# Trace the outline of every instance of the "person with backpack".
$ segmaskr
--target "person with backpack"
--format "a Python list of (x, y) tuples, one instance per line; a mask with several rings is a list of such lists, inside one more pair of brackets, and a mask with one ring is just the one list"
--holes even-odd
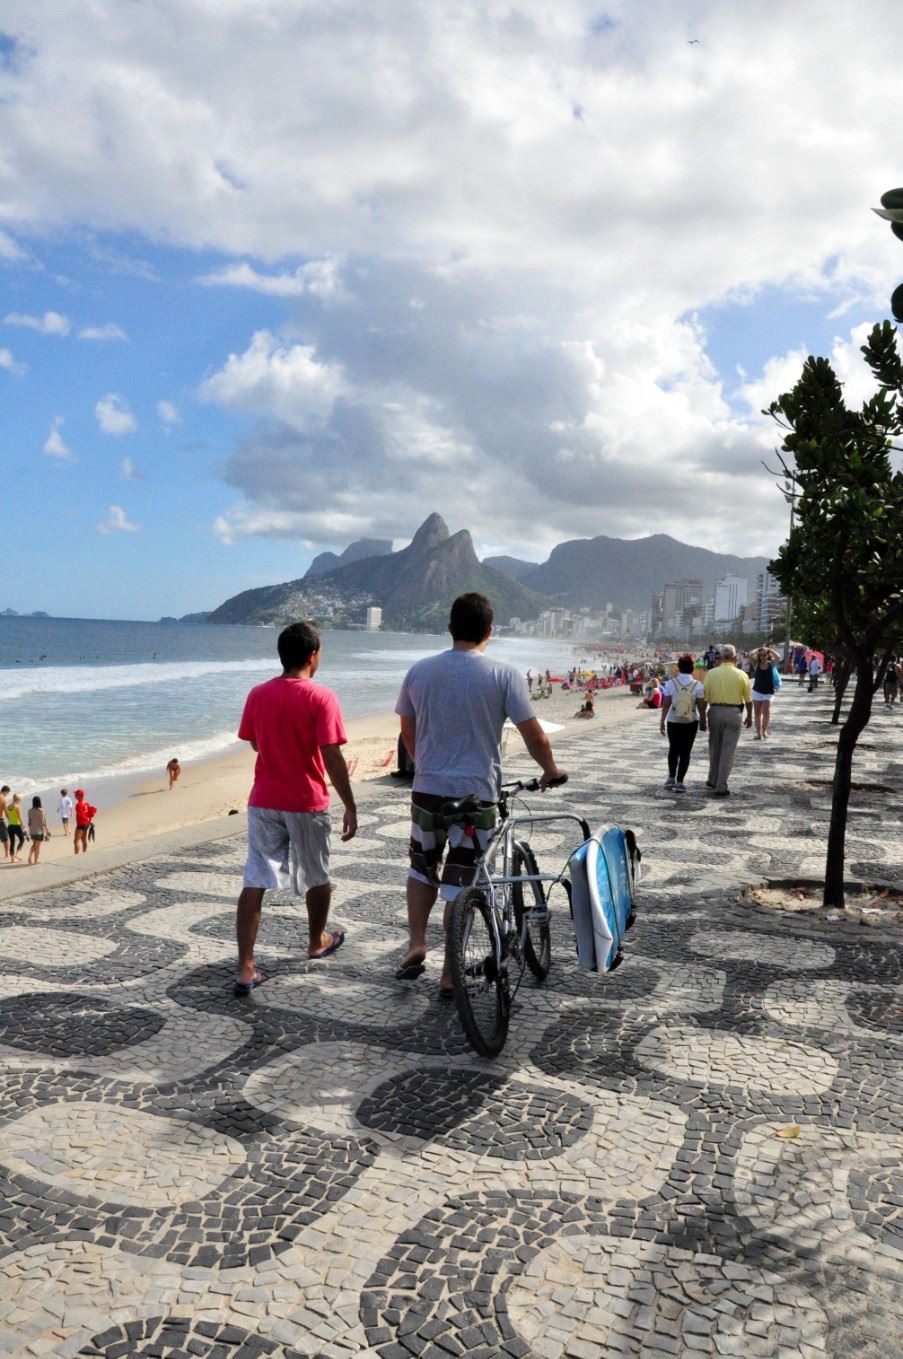
[(668, 736), (668, 778), (663, 786), (667, 789), (682, 794), (686, 792), (684, 782), (697, 732), (706, 730), (706, 704), (703, 685), (694, 676), (694, 658), (687, 654), (678, 657), (677, 674), (662, 686), (662, 702), (659, 732)]

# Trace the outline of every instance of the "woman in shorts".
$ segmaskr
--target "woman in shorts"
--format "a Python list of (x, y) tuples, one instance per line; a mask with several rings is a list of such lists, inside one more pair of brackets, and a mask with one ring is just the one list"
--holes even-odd
[(10, 862), (20, 862), (20, 852), (24, 844), (25, 833), (22, 821), (21, 795), (14, 794), (8, 806), (7, 815), (8, 831), (10, 846)]
[(752, 699), (756, 734), (755, 740), (766, 740), (770, 721), (772, 704), (781, 682), (775, 663), (778, 658), (777, 653), (768, 648), (761, 648), (750, 655), (750, 678), (752, 682)]
[(40, 856), (41, 845), (50, 834), (47, 824), (40, 796), (34, 796), (32, 805), (27, 814), (28, 826), (31, 843), (27, 864), (38, 864)]

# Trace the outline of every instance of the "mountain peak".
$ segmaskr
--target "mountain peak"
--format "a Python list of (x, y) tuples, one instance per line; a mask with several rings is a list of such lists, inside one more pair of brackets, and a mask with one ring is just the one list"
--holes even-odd
[(416, 551), (425, 551), (431, 549), (448, 540), (449, 536), (449, 530), (443, 518), (437, 513), (433, 511), (416, 532), (409, 546)]

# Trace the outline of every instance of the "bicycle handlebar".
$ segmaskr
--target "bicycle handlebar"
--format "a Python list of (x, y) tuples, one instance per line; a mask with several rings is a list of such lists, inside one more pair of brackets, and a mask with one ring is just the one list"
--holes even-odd
[[(503, 797), (510, 797), (521, 791), (534, 792), (541, 790), (541, 783), (539, 777), (534, 777), (531, 781), (517, 781), (511, 784), (502, 786), (500, 792)], [(566, 774), (549, 781), (546, 787), (551, 788), (560, 786), (568, 782), (568, 775)]]

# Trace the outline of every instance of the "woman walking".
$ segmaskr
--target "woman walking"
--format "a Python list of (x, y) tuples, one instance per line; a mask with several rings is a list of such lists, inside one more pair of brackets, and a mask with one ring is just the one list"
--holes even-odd
[(50, 835), (40, 797), (35, 795), (27, 815), (31, 845), (27, 863), (31, 865), (39, 863), (42, 842)]
[(21, 796), (14, 794), (7, 810), (8, 833), (10, 845), (10, 862), (20, 862), (20, 852), (24, 844), (25, 834), (22, 821)]
[(678, 658), (676, 675), (662, 686), (662, 702), (660, 724), (661, 735), (667, 733), (669, 743), (668, 758), (668, 778), (663, 787), (678, 793), (686, 792), (684, 782), (697, 732), (706, 730), (706, 705), (703, 685), (693, 676), (694, 660), (689, 654)]
[(772, 704), (775, 695), (781, 686), (781, 680), (775, 663), (778, 658), (778, 653), (764, 646), (751, 654), (750, 661), (750, 676), (752, 683), (752, 699), (756, 733), (755, 740), (766, 740), (770, 721)]

